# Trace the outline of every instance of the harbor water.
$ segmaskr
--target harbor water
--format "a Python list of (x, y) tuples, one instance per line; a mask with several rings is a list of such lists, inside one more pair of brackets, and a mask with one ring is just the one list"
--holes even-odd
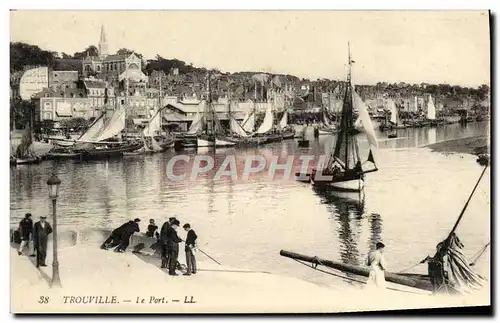
[[(340, 279), (308, 268), (290, 259), (278, 256), (281, 249), (353, 264), (362, 264), (371, 247), (378, 241), (384, 241), (389, 271), (397, 272), (413, 265), (428, 255), (434, 254), (436, 244), (444, 239), (450, 231), (482, 170), (473, 155), (437, 153), (421, 146), (445, 140), (487, 134), (488, 123), (471, 123), (466, 126), (455, 124), (439, 127), (398, 130), (398, 139), (389, 139), (379, 132), (379, 148), (373, 151), (379, 171), (366, 175), (364, 192), (325, 195), (314, 191), (310, 185), (281, 177), (269, 178), (268, 173), (256, 174), (247, 180), (226, 178), (214, 179), (213, 172), (199, 175), (197, 180), (172, 181), (167, 175), (167, 165), (170, 159), (181, 152), (170, 151), (161, 154), (128, 156), (118, 160), (84, 162), (74, 161), (46, 161), (39, 165), (29, 165), (10, 168), (10, 223), (15, 227), (26, 212), (31, 212), (36, 222), (39, 216), (52, 214), (45, 180), (55, 171), (62, 181), (58, 203), (58, 219), (61, 229), (115, 228), (124, 222), (137, 217), (141, 219), (141, 230), (145, 231), (149, 219), (155, 219), (158, 226), (173, 215), (183, 223), (189, 222), (199, 236), (199, 247), (223, 264), (296, 277), (317, 283), (338, 286), (345, 283)], [(295, 172), (301, 166), (297, 156), (329, 154), (336, 136), (322, 136), (315, 140), (310, 131), (310, 148), (299, 148), (295, 139), (256, 148), (182, 151), (192, 157), (197, 154), (214, 157), (217, 166), (228, 156), (234, 155), (238, 160), (247, 155), (263, 155), (267, 160), (278, 155), (281, 164), (294, 155)], [(465, 246), (464, 253), (470, 257), (490, 241), (490, 172), (488, 168), (456, 232)], [(489, 248), (477, 264), (477, 270), (488, 276)], [(361, 160), (367, 160), (368, 144), (364, 134), (359, 134)], [(176, 163), (175, 172), (188, 171), (190, 163)], [(410, 271), (424, 273), (427, 267), (421, 264)]]

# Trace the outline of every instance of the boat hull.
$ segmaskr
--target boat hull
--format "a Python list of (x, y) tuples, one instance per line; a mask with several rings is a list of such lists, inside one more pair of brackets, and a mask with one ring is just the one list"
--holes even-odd
[(326, 183), (321, 182), (319, 183), (314, 181), (314, 177), (312, 180), (312, 184), (315, 185), (325, 188), (335, 190), (349, 192), (359, 192), (363, 190), (364, 186), (364, 181), (361, 179), (357, 179), (345, 181), (332, 182)]
[[(319, 189), (328, 190), (332, 190), (348, 192), (359, 192), (363, 190), (364, 184), (363, 175), (361, 175), (354, 173), (347, 174), (343, 173), (338, 174), (333, 176), (333, 178), (319, 178), (316, 170), (314, 170), (309, 177), (312, 185)], [(328, 174), (321, 174), (323, 177), (332, 176)]]
[(215, 147), (228, 147), (235, 146), (236, 144), (235, 142), (231, 141), (221, 138), (216, 138), (215, 141)]
[(282, 133), (282, 138), (283, 140), (294, 139), (295, 135), (295, 132), (293, 131), (287, 131)]
[(333, 130), (329, 130), (319, 129), (318, 132), (319, 135), (331, 135), (335, 134), (335, 131)]
[(52, 160), (59, 160), (76, 159), (80, 159), (82, 155), (81, 153), (74, 153), (68, 152), (70, 153), (63, 153), (53, 152), (47, 154), (47, 159)]
[(24, 165), (37, 164), (41, 163), (41, 158), (39, 157), (34, 157), (32, 158), (15, 158), (11, 159), (10, 164), (14, 166), (20, 165)]
[(215, 145), (215, 140), (208, 140), (200, 138), (197, 138), (197, 147), (214, 147)]
[(141, 149), (144, 145), (141, 143), (132, 143), (130, 144), (122, 145), (105, 149), (94, 149), (90, 150), (78, 151), (82, 155), (81, 160), (92, 160), (107, 159), (115, 157), (122, 157), (124, 152), (132, 152)]

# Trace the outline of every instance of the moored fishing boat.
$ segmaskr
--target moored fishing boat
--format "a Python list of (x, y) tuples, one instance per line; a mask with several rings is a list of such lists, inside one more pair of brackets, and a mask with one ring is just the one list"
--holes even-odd
[(76, 159), (82, 158), (81, 157), (81, 153), (76, 152), (70, 149), (64, 148), (55, 148), (50, 151), (47, 155), (47, 159), (52, 160)]
[(427, 105), (426, 125), (435, 126), (437, 125), (436, 114), (436, 109), (431, 95), (429, 93)]
[(120, 143), (114, 144), (98, 145), (94, 146), (90, 149), (78, 150), (74, 150), (81, 154), (81, 160), (88, 160), (105, 159), (122, 156), (126, 152), (133, 152), (143, 147), (143, 142), (132, 142), (130, 143)]
[(367, 161), (373, 164), (374, 168), (368, 170), (364, 170), (360, 158), (358, 144), (356, 137), (351, 130), (355, 128), (353, 111), (355, 109), (360, 112), (356, 124), (363, 129), (367, 136), (370, 146), (378, 147), (373, 127), (368, 112), (368, 108), (357, 93), (351, 79), (351, 67), (353, 62), (351, 58), (349, 49), (349, 54), (348, 73), (342, 109), (339, 132), (334, 147), (327, 165), (322, 169), (315, 168), (309, 176), (311, 183), (319, 188), (349, 191), (361, 191), (364, 186), (364, 174), (378, 170), (376, 166), (372, 150), (370, 149)]

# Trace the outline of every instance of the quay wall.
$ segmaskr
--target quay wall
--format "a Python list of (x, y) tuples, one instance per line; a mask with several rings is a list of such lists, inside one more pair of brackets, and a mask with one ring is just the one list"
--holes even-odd
[[(89, 228), (90, 229), (79, 230), (81, 231), (67, 230), (58, 231), (57, 236), (58, 248), (65, 248), (78, 245), (91, 244), (100, 244), (106, 240), (111, 233), (111, 230)], [(156, 239), (147, 237), (144, 233), (136, 233), (131, 236), (130, 241), (129, 250), (138, 251), (158, 256), (160, 251)], [(52, 243), (53, 239), (51, 234), (49, 238), (47, 250), (52, 250)], [(13, 232), (18, 228), (10, 228), (10, 235), (12, 238)]]

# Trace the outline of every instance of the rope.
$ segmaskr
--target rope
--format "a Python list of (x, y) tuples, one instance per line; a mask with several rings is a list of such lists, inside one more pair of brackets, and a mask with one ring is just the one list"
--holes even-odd
[(397, 271), (398, 275), (400, 273), (408, 272), (407, 271), (416, 267), (422, 263), (423, 262), (419, 262), (415, 264), (410, 267), (409, 267), (398, 272)]
[[(487, 248), (490, 244), (490, 242), (488, 242), (485, 246), (472, 257), (470, 261), (473, 261), (468, 265), (470, 266), (474, 266), (481, 256), (483, 255)], [(474, 259), (474, 261), (471, 260)]]
[(456, 229), (464, 214), (472, 197), (480, 182), (488, 166), (485, 166), (485, 167), (482, 172), (470, 195), (463, 208), (456, 222), (448, 236), (448, 238), (450, 238)]
[[(313, 261), (310, 265), (304, 262), (297, 259), (292, 259), (304, 265), (320, 272), (328, 274), (337, 277), (348, 280), (364, 284), (368, 282), (357, 279), (343, 275), (341, 275), (331, 272), (316, 268), (318, 264), (327, 267), (321, 263), (317, 257), (314, 257)], [(403, 292), (415, 294), (422, 294), (417, 292), (407, 291), (389, 287), (386, 287), (386, 289), (392, 290), (400, 292)]]
[[(471, 263), (470, 262), (469, 266), (474, 266), (477, 261), (482, 255), (490, 244), (490, 242), (489, 242), (482, 248), (475, 253), (470, 259)], [(421, 261), (409, 267), (397, 272), (398, 273), (403, 273), (418, 266), (419, 265), (424, 263)], [(474, 261), (471, 260), (475, 259), (474, 260)]]

